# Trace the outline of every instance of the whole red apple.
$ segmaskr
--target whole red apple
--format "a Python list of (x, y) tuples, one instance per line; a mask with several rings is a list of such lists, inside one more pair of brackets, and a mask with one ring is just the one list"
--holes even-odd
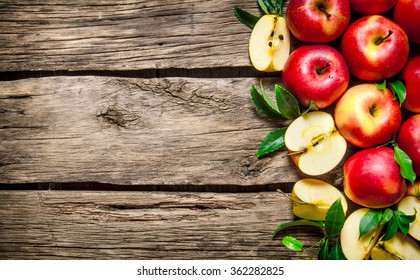
[(349, 0), (351, 9), (362, 14), (369, 15), (382, 14), (390, 10), (395, 5), (398, 0)]
[(416, 0), (399, 0), (395, 6), (393, 13), (393, 17), (396, 23), (405, 31), (407, 35), (409, 40), (415, 43), (420, 44), (420, 1)]
[(397, 132), (401, 123), (402, 117), (402, 113), (398, 101), (394, 99), (392, 92), (388, 89), (381, 90), (377, 88), (375, 84), (358, 84), (348, 89), (338, 101), (335, 107), (334, 116), (337, 128), (343, 137), (350, 143), (358, 147), (364, 148), (371, 147), (383, 144), (390, 140)]
[(412, 159), (413, 169), (417, 176), (420, 176), (420, 113), (409, 118), (403, 122), (399, 130), (397, 138), (397, 142), (399, 147)]
[(420, 113), (420, 56), (416, 56), (408, 61), (402, 71), (401, 76), (405, 83), (406, 91), (406, 98), (402, 105), (406, 109), (415, 113)]
[(400, 173), (400, 169), (394, 158), (394, 151), (390, 148), (384, 146), (379, 148), (371, 148), (359, 151), (350, 157), (344, 164), (344, 191), (348, 198), (359, 205), (370, 208), (384, 208), (395, 204), (402, 199), (406, 192), (406, 184), (404, 179)]
[(346, 60), (351, 74), (362, 80), (371, 81), (380, 81), (392, 77), (401, 71), (407, 60), (409, 53), (409, 41), (403, 29), (390, 19), (380, 15), (363, 16), (351, 24), (344, 33), (341, 43), (341, 52)]
[(325, 43), (330, 42), (336, 39), (344, 32), (350, 21), (350, 6), (348, 0), (291, 0), (288, 5), (286, 12), (286, 22), (292, 34), (300, 41), (308, 43)]
[(350, 80), (349, 70), (343, 57), (337, 50), (332, 47), (325, 45), (306, 45), (296, 49), (291, 53), (284, 66), (282, 76), (284, 86), (292, 93), (293, 93), (301, 104), (307, 107), (311, 101), (315, 102), (319, 108), (324, 108), (335, 102), (346, 90)]

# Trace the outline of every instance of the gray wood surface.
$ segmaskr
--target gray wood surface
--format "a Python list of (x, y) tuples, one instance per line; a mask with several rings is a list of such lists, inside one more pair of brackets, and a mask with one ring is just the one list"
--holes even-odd
[(290, 200), (277, 192), (222, 194), (218, 193), (130, 192), (93, 192), (55, 191), (45, 192), (23, 191), (0, 191), (0, 259), (293, 259), (313, 257), (314, 250), (308, 250), (302, 253), (291, 252), (281, 244), (281, 240), (286, 234), (290, 234), (304, 241), (305, 246), (309, 247), (321, 239), (323, 235), (321, 231), (315, 228), (307, 229), (301, 227), (286, 231), (273, 240), (271, 236), (275, 228), (280, 224), (293, 219)]

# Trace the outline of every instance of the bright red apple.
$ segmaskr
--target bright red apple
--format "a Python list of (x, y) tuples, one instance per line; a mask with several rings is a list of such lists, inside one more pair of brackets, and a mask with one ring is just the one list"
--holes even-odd
[(350, 21), (350, 6), (348, 0), (291, 0), (288, 5), (286, 12), (286, 22), (292, 34), (300, 41), (308, 43), (325, 43), (330, 42), (336, 39), (344, 32)]
[(401, 109), (399, 103), (389, 89), (381, 90), (377, 88), (375, 84), (359, 84), (348, 89), (338, 101), (335, 107), (334, 116), (336, 127), (344, 138), (350, 143), (358, 147), (364, 148), (371, 147), (383, 144), (390, 140), (397, 132), (401, 123), (402, 117)]
[(393, 13), (393, 17), (396, 23), (405, 31), (407, 35), (409, 40), (415, 43), (420, 44), (420, 0), (399, 0), (395, 6)]
[(382, 14), (391, 10), (398, 0), (349, 0), (351, 9), (362, 14), (368, 15), (381, 14)]
[(420, 56), (416, 56), (408, 61), (402, 71), (401, 76), (405, 83), (406, 91), (406, 98), (402, 105), (403, 107), (412, 112), (416, 113), (420, 113)]
[(384, 208), (395, 204), (403, 198), (406, 192), (406, 184), (404, 179), (400, 173), (400, 169), (394, 158), (394, 151), (390, 148), (384, 146), (379, 148), (372, 148), (361, 150), (350, 157), (344, 164), (344, 191), (348, 198), (359, 205), (370, 208)]
[(341, 43), (341, 52), (346, 60), (351, 73), (358, 78), (367, 81), (381, 81), (392, 77), (401, 71), (407, 60), (409, 53), (409, 42), (404, 30), (391, 20), (383, 16), (377, 15), (363, 17), (350, 24), (343, 36)]
[(418, 177), (420, 174), (420, 114), (412, 116), (403, 122), (399, 130), (397, 138), (397, 142), (399, 147), (411, 158), (413, 166), (414, 171)]
[(324, 108), (335, 102), (346, 90), (350, 80), (350, 74), (346, 62), (340, 53), (332, 47), (325, 45), (306, 45), (298, 48), (294, 50), (286, 61), (283, 70), (282, 77), (284, 86), (292, 93), (293, 93), (301, 104), (307, 107), (311, 101), (315, 102), (319, 108)]

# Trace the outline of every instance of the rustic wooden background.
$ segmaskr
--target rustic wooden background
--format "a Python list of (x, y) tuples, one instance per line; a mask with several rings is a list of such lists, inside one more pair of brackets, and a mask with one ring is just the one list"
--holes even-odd
[[(262, 79), (267, 89), (280, 82), (279, 73), (268, 74), (257, 72), (251, 67), (247, 51), (250, 29), (239, 22), (233, 14), (234, 4), (255, 14), (260, 14), (256, 0), (236, 1), (204, 1), (184, 0), (156, 1), (128, 0), (116, 1), (104, 0), (1, 1), (0, 6), (0, 189), (0, 259), (7, 259), (271, 259), (310, 258), (314, 252), (292, 253), (281, 245), (281, 238), (272, 240), (271, 234), (279, 224), (293, 219), (290, 200), (276, 190), (290, 192), (293, 182), (306, 176), (299, 172), (284, 150), (259, 159), (255, 156), (259, 143), (269, 131), (287, 123), (265, 117), (256, 112), (250, 99), (249, 87)], [(309, 246), (318, 241), (323, 233), (302, 228), (288, 231)], [(341, 164), (332, 173), (319, 177), (341, 188)]]

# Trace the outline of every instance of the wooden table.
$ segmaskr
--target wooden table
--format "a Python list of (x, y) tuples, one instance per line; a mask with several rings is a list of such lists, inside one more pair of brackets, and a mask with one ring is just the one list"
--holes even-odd
[[(281, 237), (272, 241), (273, 230), (280, 224), (294, 219), (290, 200), (276, 190), (290, 191), (294, 182), (307, 176), (299, 172), (284, 150), (259, 159), (255, 156), (260, 142), (270, 130), (288, 123), (267, 118), (257, 113), (250, 99), (249, 88), (261, 79), (268, 90), (281, 81), (279, 73), (268, 74), (257, 72), (250, 64), (247, 49), (251, 30), (237, 20), (233, 13), (234, 4), (255, 14), (260, 14), (255, 0), (239, 1), (128, 1), (81, 1), (10, 1), (0, 3), (0, 203), (0, 259), (291, 259), (311, 257), (314, 252), (293, 253), (281, 245)], [(322, 232), (302, 228), (287, 231), (310, 246), (320, 239)], [(342, 164), (321, 178), (341, 188)]]

